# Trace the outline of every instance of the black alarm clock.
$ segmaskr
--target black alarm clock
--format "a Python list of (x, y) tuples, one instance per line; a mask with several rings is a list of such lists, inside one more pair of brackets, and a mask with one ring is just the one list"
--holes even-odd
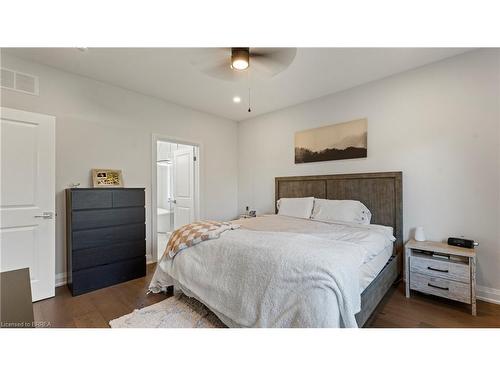
[(448, 245), (460, 247), (465, 248), (469, 248), (471, 249), (479, 245), (478, 243), (473, 240), (461, 238), (450, 237), (449, 239), (448, 237)]

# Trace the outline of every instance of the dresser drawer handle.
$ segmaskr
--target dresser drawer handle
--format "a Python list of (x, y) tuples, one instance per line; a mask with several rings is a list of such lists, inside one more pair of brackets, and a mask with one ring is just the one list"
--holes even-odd
[(439, 289), (448, 291), (450, 289), (447, 287), (442, 287), (434, 285), (430, 283), (428, 283), (428, 286), (431, 287)]
[(448, 270), (444, 270), (438, 269), (428, 266), (427, 269), (430, 270), (444, 273), (448, 273), (450, 271)]

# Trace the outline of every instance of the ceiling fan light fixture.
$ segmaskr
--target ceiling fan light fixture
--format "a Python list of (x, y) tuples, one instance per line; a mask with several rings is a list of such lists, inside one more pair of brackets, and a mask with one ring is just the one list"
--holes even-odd
[(246, 70), (249, 66), (249, 60), (250, 56), (249, 52), (249, 48), (232, 48), (231, 51), (231, 68), (241, 71), (242, 70)]

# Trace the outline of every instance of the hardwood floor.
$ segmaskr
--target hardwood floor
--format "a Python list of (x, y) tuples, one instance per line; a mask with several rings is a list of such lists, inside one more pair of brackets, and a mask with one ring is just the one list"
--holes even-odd
[(369, 326), (375, 328), (500, 328), (500, 305), (485, 302), (481, 301), (477, 301), (477, 316), (472, 316), (470, 305), (460, 303), (441, 298), (428, 295), (413, 291), (410, 299), (405, 298), (404, 284), (402, 281), (397, 287), (388, 292), (384, 299), (379, 305), (369, 322)]
[(73, 328), (77, 327), (100, 328), (109, 328), (109, 321), (131, 312), (135, 309), (144, 307), (159, 302), (167, 297), (163, 293), (145, 295), (155, 268), (156, 264), (147, 264), (147, 276), (78, 296), (72, 297), (67, 285), (56, 288), (56, 297), (33, 303), (35, 322), (50, 322), (50, 327), (60, 327)]
[[(109, 327), (108, 322), (113, 319), (131, 312), (135, 309), (144, 307), (158, 302), (168, 297), (162, 294), (145, 294), (156, 264), (149, 264), (147, 277), (134, 280), (72, 298), (67, 286), (58, 287), (54, 298), (34, 303), (34, 315), (37, 322), (50, 322), (50, 327)], [(500, 305), (479, 301), (477, 306), (478, 312), (475, 318), (470, 313), (470, 306), (413, 292), (411, 298), (407, 299), (404, 294), (404, 284), (400, 283), (398, 287), (392, 289), (385, 297), (368, 323), (368, 327), (381, 328), (436, 328), (440, 327), (451, 328), (471, 327), (475, 328), (490, 327), (500, 327)]]

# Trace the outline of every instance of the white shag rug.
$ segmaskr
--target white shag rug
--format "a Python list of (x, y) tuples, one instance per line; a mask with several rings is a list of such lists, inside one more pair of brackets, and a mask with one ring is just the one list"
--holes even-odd
[(110, 328), (221, 328), (226, 327), (211, 311), (198, 301), (183, 294), (177, 294), (160, 302), (141, 309), (137, 309), (130, 313), (109, 322)]

